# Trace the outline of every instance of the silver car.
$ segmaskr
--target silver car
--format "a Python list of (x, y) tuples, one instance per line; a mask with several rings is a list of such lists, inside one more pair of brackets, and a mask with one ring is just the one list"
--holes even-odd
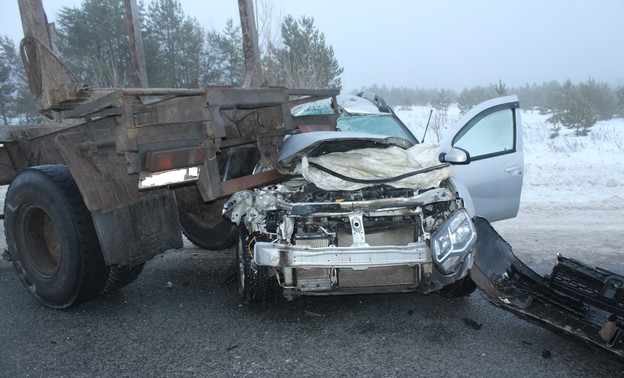
[(400, 292), (438, 293), (450, 297), (469, 295), (476, 287), (468, 275), (473, 263), (472, 248), (477, 236), (472, 218), (478, 215), (492, 221), (514, 217), (518, 211), (523, 175), (522, 135), (518, 99), (514, 96), (497, 98), (478, 105), (449, 130), (439, 145), (421, 144), (380, 97), (363, 92), (359, 95), (339, 96), (336, 104), (325, 102), (293, 110), (293, 115), (307, 115), (329, 111), (340, 113), (335, 130), (302, 133), (290, 136), (284, 143), (277, 165), (280, 172), (290, 178), (278, 184), (236, 193), (224, 207), (224, 214), (241, 227), (241, 235), (237, 249), (239, 268), (239, 294), (246, 303), (265, 301), (274, 291), (274, 285), (278, 284), (284, 296), (289, 299), (302, 295), (321, 295)]

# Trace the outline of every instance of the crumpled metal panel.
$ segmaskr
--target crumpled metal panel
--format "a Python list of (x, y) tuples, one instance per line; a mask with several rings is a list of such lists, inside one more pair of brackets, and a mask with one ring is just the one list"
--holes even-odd
[(620, 358), (624, 358), (624, 294), (622, 290), (624, 276), (599, 268), (593, 268), (574, 260), (559, 256), (559, 263), (555, 266), (551, 275), (541, 276), (524, 264), (514, 255), (511, 247), (492, 227), (487, 220), (475, 217), (474, 222), (477, 229), (478, 238), (474, 248), (474, 265), (469, 274), (490, 302), (519, 316), (542, 326), (577, 339)]

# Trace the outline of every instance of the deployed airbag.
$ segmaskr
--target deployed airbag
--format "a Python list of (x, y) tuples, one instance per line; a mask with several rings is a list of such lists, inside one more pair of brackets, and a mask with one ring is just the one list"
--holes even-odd
[[(423, 173), (412, 175), (397, 181), (390, 181), (385, 184), (395, 187), (404, 188), (424, 189), (438, 187), (442, 181), (451, 176), (454, 172), (451, 166), (441, 166), (436, 153), (438, 146), (433, 144), (418, 144), (406, 149), (394, 146), (382, 149), (372, 148), (359, 149), (343, 152), (337, 152), (315, 157), (303, 157), (292, 173), (301, 175), (308, 181), (325, 190), (357, 190), (374, 184), (360, 183), (343, 179), (325, 171), (331, 171), (343, 176), (359, 179), (388, 179), (428, 168), (441, 167)], [(325, 170), (318, 169), (309, 163), (322, 166)]]

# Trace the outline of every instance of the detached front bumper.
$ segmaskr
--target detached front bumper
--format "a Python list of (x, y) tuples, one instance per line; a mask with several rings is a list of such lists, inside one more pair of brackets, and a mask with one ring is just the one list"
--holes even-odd
[(486, 298), (494, 304), (519, 316), (562, 334), (570, 336), (618, 357), (624, 360), (624, 276), (598, 267), (594, 268), (575, 260), (558, 255), (558, 262), (550, 275), (541, 276), (529, 268), (514, 255), (511, 247), (493, 228), (484, 218), (476, 218), (474, 222), (480, 235), (474, 249), (474, 266), (470, 272), (471, 279), (477, 284)]

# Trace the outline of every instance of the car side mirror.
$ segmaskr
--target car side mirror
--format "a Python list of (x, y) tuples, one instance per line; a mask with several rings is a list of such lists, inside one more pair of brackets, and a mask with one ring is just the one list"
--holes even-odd
[(439, 158), (440, 162), (446, 162), (454, 164), (470, 164), (470, 156), (468, 152), (464, 150), (459, 148), (453, 147), (448, 152), (439, 154)]

